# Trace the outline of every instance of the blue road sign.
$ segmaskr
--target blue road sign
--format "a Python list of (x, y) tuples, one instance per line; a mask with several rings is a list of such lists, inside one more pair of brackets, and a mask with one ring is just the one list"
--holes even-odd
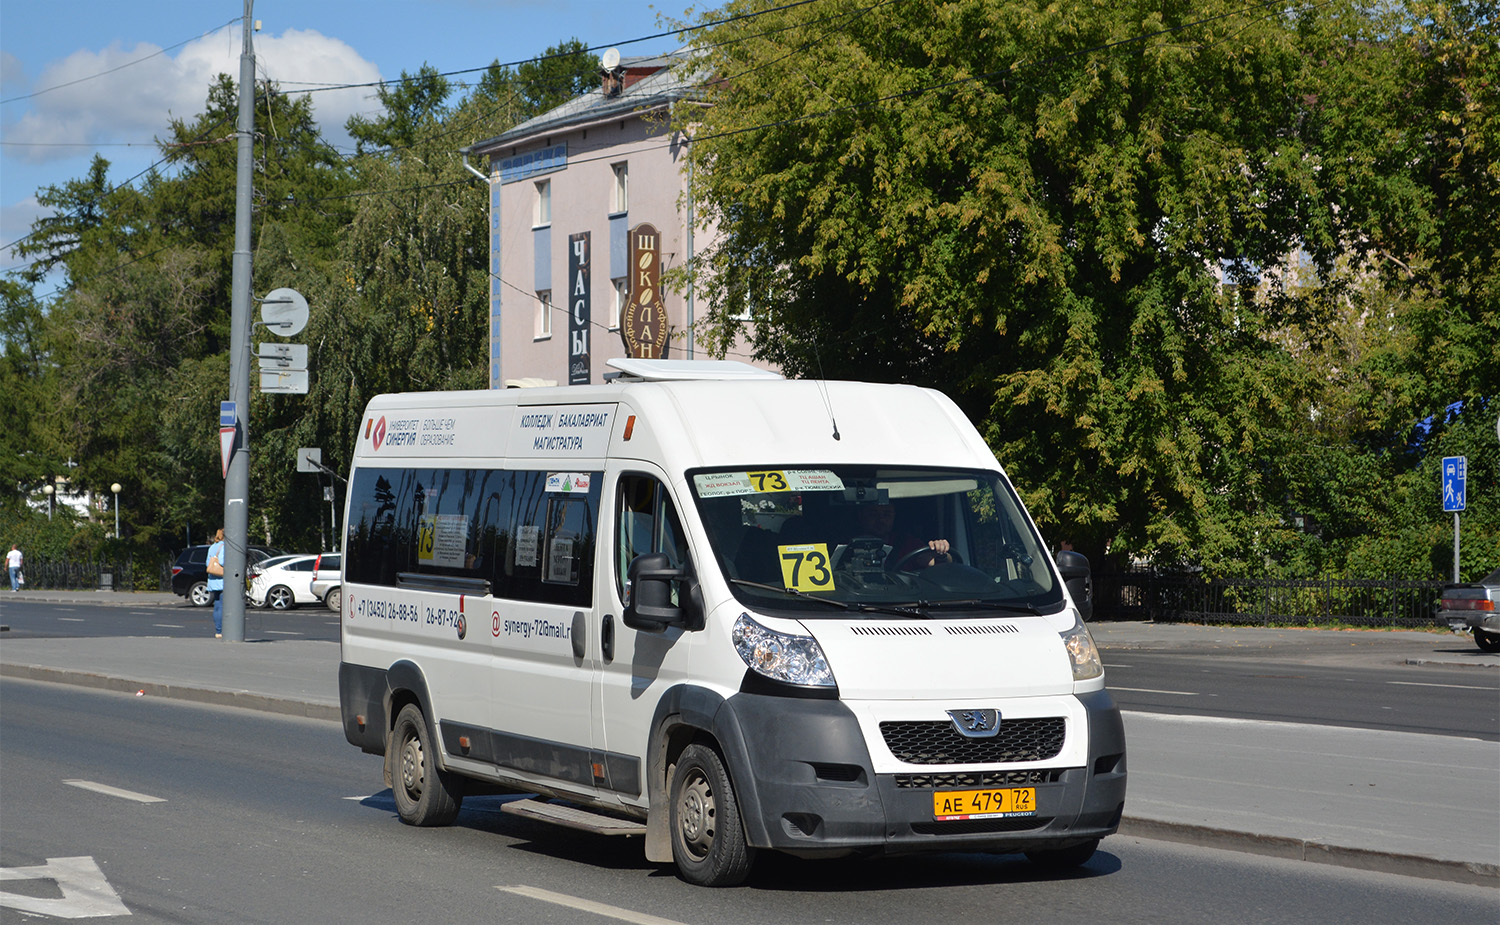
[(1442, 476), (1443, 508), (1444, 512), (1457, 512), (1465, 510), (1466, 480), (1466, 457), (1445, 457), (1442, 461)]
[(233, 401), (221, 401), (220, 406), (220, 428), (228, 427), (231, 428), (236, 426), (236, 403)]

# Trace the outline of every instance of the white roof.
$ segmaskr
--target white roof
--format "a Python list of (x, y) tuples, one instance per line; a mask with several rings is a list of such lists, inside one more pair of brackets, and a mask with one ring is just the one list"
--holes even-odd
[(783, 379), (780, 374), (737, 361), (717, 360), (676, 360), (628, 358), (613, 358), (606, 361), (607, 365), (617, 368), (627, 376), (644, 381), (729, 380), (768, 379)]

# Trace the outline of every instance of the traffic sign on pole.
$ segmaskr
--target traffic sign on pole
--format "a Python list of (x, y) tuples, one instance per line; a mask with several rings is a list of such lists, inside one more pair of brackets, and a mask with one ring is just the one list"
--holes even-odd
[(1444, 457), (1442, 461), (1442, 479), (1443, 511), (1448, 512), (1460, 512), (1466, 510), (1466, 456)]

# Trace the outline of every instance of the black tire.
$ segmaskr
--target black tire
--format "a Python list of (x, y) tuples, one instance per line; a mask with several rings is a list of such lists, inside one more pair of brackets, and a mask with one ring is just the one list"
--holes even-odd
[(336, 612), (340, 611), (341, 603), (341, 587), (334, 587), (326, 593), (324, 601), (325, 605), (328, 609)]
[(296, 606), (294, 591), (285, 585), (277, 585), (268, 590), (265, 599), (266, 604), (272, 609), (280, 611), (288, 610)]
[(734, 791), (720, 756), (709, 746), (694, 743), (683, 751), (673, 771), (670, 784), (670, 825), (674, 861), (683, 879), (694, 884), (713, 887), (738, 885), (747, 878), (755, 857), (755, 850), (747, 845)]
[(451, 824), (458, 815), (463, 796), (461, 784), (457, 777), (439, 769), (424, 717), (417, 705), (409, 704), (399, 712), (391, 738), (394, 762), (392, 788), (399, 817), (404, 823), (415, 826), (443, 826)]
[(1500, 634), (1492, 633), (1486, 631), (1475, 627), (1473, 631), (1474, 640), (1480, 649), (1489, 653), (1500, 652)]
[(1026, 852), (1026, 857), (1034, 864), (1047, 870), (1058, 871), (1076, 868), (1085, 865), (1096, 851), (1099, 844), (1099, 839), (1093, 839), (1081, 844), (1061, 849), (1038, 850)]
[(191, 606), (200, 607), (212, 605), (212, 597), (205, 580), (200, 580), (189, 586), (186, 597)]

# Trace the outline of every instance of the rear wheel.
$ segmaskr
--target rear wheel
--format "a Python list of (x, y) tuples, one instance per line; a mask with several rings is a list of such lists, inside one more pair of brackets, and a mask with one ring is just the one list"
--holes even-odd
[(747, 845), (733, 789), (720, 756), (709, 746), (694, 743), (683, 751), (671, 775), (670, 824), (674, 860), (683, 879), (702, 886), (731, 886), (742, 882), (747, 876), (754, 860), (754, 849)]
[(293, 591), (285, 585), (278, 585), (271, 588), (266, 595), (266, 604), (273, 609), (281, 611), (287, 610), (295, 606), (295, 597)]
[(191, 585), (186, 596), (191, 605), (197, 607), (209, 606), (212, 602), (211, 593), (207, 586), (206, 580), (200, 580)]
[(1492, 653), (1496, 652), (1500, 652), (1500, 634), (1485, 631), (1476, 627), (1473, 631), (1474, 639), (1479, 648), (1484, 651)]
[(417, 706), (408, 703), (398, 714), (391, 740), (394, 762), (392, 788), (399, 816), (404, 823), (416, 826), (444, 826), (452, 823), (458, 814), (462, 800), (462, 789), (458, 778), (439, 769), (423, 715)]
[(338, 612), (341, 606), (341, 588), (335, 587), (328, 592), (325, 596), (324, 602), (328, 609)]
[(1093, 839), (1081, 844), (1061, 849), (1038, 850), (1026, 852), (1026, 856), (1032, 863), (1049, 870), (1059, 871), (1079, 867), (1085, 864), (1095, 853), (1099, 844), (1099, 839)]

